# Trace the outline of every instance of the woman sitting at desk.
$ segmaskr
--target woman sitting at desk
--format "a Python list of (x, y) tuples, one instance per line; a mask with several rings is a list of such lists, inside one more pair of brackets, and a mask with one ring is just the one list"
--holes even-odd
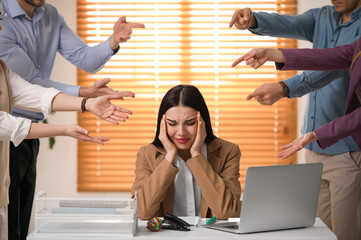
[(241, 155), (239, 146), (216, 137), (213, 133), (208, 109), (202, 95), (196, 87), (188, 85), (178, 85), (167, 92), (162, 101), (159, 110), (156, 135), (154, 140), (151, 144), (141, 147), (137, 155), (136, 168), (135, 172), (136, 177), (132, 190), (132, 197), (137, 191), (139, 218), (148, 219), (158, 216), (162, 216), (166, 213), (171, 213), (177, 216), (194, 216), (209, 217), (216, 216), (219, 220), (239, 215), (241, 189), (239, 180), (239, 163)]

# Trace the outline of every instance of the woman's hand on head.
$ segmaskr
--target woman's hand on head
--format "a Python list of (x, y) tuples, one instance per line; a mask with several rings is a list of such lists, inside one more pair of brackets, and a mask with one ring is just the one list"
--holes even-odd
[(192, 158), (197, 156), (201, 154), (202, 152), (202, 147), (205, 141), (205, 139), (207, 135), (205, 128), (205, 123), (199, 112), (197, 114), (197, 125), (198, 123), (197, 134), (195, 140), (191, 147), (190, 151)]
[(164, 114), (161, 120), (159, 136), (158, 137), (167, 153), (165, 159), (171, 163), (172, 165), (175, 162), (178, 151), (177, 147), (172, 143), (168, 137), (167, 133), (167, 129), (166, 124), (167, 124), (165, 115)]

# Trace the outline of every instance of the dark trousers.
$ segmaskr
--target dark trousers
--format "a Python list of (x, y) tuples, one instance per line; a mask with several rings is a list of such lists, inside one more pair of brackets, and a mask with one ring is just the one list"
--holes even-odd
[(9, 232), (9, 240), (26, 240), (30, 221), (36, 181), (36, 165), (39, 148), (39, 139), (31, 139), (29, 140), (24, 140), (21, 144), (16, 147), (10, 142), (10, 177), (11, 181), (9, 191), (8, 220)]

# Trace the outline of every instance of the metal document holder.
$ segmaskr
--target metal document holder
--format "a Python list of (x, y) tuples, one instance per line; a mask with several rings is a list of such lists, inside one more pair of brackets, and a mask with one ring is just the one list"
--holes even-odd
[(43, 191), (38, 193), (36, 198), (35, 229), (35, 235), (48, 236), (124, 236), (124, 234), (135, 236), (138, 228), (138, 219), (137, 202), (136, 195), (134, 199), (117, 199), (119, 198), (109, 199), (67, 198), (50, 198), (46, 197), (46, 193)]

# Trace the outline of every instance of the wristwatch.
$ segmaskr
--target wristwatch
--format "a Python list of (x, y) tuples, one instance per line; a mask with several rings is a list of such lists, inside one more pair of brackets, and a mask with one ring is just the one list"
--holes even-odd
[(81, 103), (81, 109), (82, 113), (84, 113), (88, 111), (86, 108), (86, 106), (85, 106), (88, 99), (88, 97), (84, 97)]
[(287, 85), (284, 81), (279, 81), (281, 82), (277, 82), (281, 85), (282, 89), (282, 96), (285, 97), (289, 97), (290, 95), (290, 91)]

